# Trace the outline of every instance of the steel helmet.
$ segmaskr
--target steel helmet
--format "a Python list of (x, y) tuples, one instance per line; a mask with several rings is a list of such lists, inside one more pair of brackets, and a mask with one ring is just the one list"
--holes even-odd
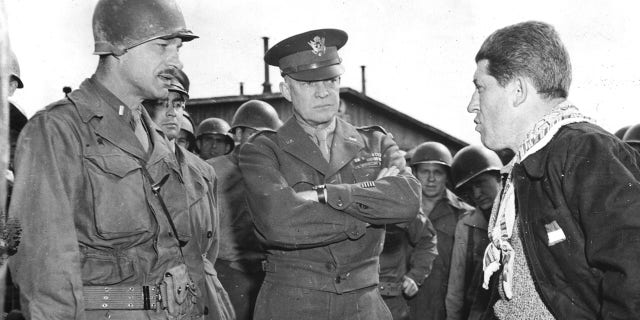
[(180, 125), (181, 130), (185, 130), (186, 131), (195, 137), (194, 132), (194, 123), (189, 114), (184, 110), (181, 118)]
[(189, 90), (190, 82), (188, 77), (181, 69), (171, 68), (171, 73), (173, 77), (170, 84), (169, 91), (173, 91), (177, 92), (186, 96), (186, 99), (190, 98), (188, 92)]
[(183, 15), (175, 0), (100, 0), (96, 6), (93, 17), (93, 32), (95, 44), (94, 55), (122, 55), (129, 49), (149, 41), (161, 38), (180, 38), (184, 41), (189, 41), (198, 37), (187, 29)]
[(467, 146), (458, 151), (453, 158), (451, 169), (453, 183), (456, 189), (460, 187), (475, 177), (487, 171), (499, 171), (502, 167), (502, 163), (498, 155), (494, 152), (482, 146), (473, 145), (471, 146)]
[(19, 63), (15, 54), (12, 50), (9, 50), (9, 76), (14, 78), (17, 82), (18, 84), (17, 88), (22, 88), (25, 86), (24, 85), (20, 77), (20, 68)]
[(276, 111), (271, 105), (263, 101), (257, 100), (249, 100), (240, 106), (235, 113), (232, 119), (231, 126), (231, 131), (238, 127), (248, 127), (258, 131), (267, 130), (275, 131), (282, 126), (282, 121), (280, 120)]
[(622, 139), (625, 142), (629, 144), (640, 144), (640, 124), (636, 124), (628, 128), (628, 129), (625, 133)]
[(199, 139), (202, 135), (211, 134), (219, 134), (224, 136), (227, 143), (231, 146), (232, 151), (235, 144), (232, 136), (229, 132), (230, 128), (229, 124), (225, 120), (218, 118), (207, 118), (201, 122), (197, 128), (196, 133), (196, 139)]
[(620, 139), (622, 140), (624, 137), (625, 133), (629, 130), (630, 126), (627, 125), (627, 126), (622, 127), (615, 132), (614, 135)]
[(448, 148), (442, 144), (437, 142), (424, 142), (417, 147), (411, 159), (411, 166), (423, 163), (431, 163), (440, 164), (450, 168), (452, 161), (452, 157), (450, 152)]

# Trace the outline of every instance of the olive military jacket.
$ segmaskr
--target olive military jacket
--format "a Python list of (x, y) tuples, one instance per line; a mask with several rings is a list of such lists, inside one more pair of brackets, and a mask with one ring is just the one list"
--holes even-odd
[[(156, 285), (160, 283), (166, 270), (182, 263), (179, 246), (161, 206), (141, 168), (145, 166), (154, 181), (159, 182), (168, 177), (160, 190), (175, 224), (180, 240), (189, 241), (192, 236), (188, 207), (189, 201), (179, 166), (162, 132), (143, 110), (143, 120), (148, 129), (151, 141), (149, 153), (143, 150), (130, 125), (120, 118), (130, 114), (129, 109), (92, 78), (83, 82), (79, 89), (69, 94), (68, 98), (52, 104), (36, 114), (29, 122), (20, 136), (16, 157), (17, 172), (9, 215), (20, 219), (24, 229), (17, 254), (11, 259), (12, 274), (20, 288), (22, 308), (27, 317), (33, 319), (91, 319), (105, 317), (106, 310), (86, 311), (84, 305), (83, 286), (129, 286)], [(109, 311), (115, 318), (122, 317), (130, 319), (166, 319), (166, 313), (153, 311)], [(194, 317), (200, 313), (194, 310)]]
[[(240, 150), (240, 166), (246, 182), (251, 210), (259, 235), (268, 248), (267, 279), (292, 286), (338, 293), (346, 292), (378, 284), (378, 260), (384, 238), (384, 224), (406, 222), (415, 218), (420, 206), (420, 183), (408, 172), (375, 181), (380, 169), (394, 165), (404, 171), (405, 162), (396, 144), (388, 135), (373, 128), (358, 129), (338, 118), (331, 148), (331, 162), (327, 162), (319, 149), (292, 116), (276, 133), (264, 132), (256, 136)], [(324, 184), (327, 192), (326, 204), (305, 200), (295, 192), (311, 190), (315, 186)]]
[(488, 300), (488, 291), (481, 288), (482, 282), (482, 262), (485, 249), (489, 243), (488, 232), (488, 222), (480, 209), (476, 208), (473, 212), (462, 217), (458, 222), (456, 226), (451, 258), (451, 263), (445, 302), (446, 308), (447, 320), (460, 320), (464, 319), (473, 320), (480, 319), (487, 306)]
[(219, 181), (220, 203), (220, 244), (219, 259), (231, 262), (237, 262), (231, 265), (240, 271), (249, 272), (259, 271), (260, 263), (265, 257), (265, 252), (254, 230), (254, 224), (250, 212), (244, 180), (238, 165), (238, 149), (234, 149), (232, 153), (206, 160), (215, 170)]

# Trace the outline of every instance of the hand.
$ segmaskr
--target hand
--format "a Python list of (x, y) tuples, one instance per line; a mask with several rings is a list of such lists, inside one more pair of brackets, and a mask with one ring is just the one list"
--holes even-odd
[(396, 166), (392, 166), (388, 168), (383, 168), (379, 173), (376, 179), (377, 180), (381, 179), (382, 178), (390, 176), (394, 176), (398, 175), (400, 171), (399, 170)]
[(411, 297), (415, 295), (418, 291), (418, 287), (415, 281), (409, 277), (405, 276), (404, 275), (403, 278), (402, 288), (404, 293), (407, 297)]
[(309, 190), (307, 191), (303, 191), (297, 192), (297, 195), (305, 200), (311, 200), (309, 201), (319, 202), (317, 195), (317, 192), (314, 190)]

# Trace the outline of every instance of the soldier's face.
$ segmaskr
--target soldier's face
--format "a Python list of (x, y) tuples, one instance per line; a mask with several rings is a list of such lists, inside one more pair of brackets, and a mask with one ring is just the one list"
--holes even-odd
[(198, 148), (200, 151), (200, 157), (205, 160), (224, 155), (228, 153), (231, 149), (231, 146), (227, 144), (227, 140), (223, 135), (219, 134), (206, 134), (198, 138), (197, 143)]
[(167, 137), (171, 140), (175, 139), (179, 135), (180, 129), (180, 122), (185, 104), (185, 100), (182, 95), (176, 92), (170, 91), (169, 96), (167, 100), (158, 100), (151, 113), (152, 120), (161, 128)]
[(492, 209), (494, 200), (498, 193), (500, 188), (499, 177), (495, 174), (485, 172), (475, 177), (463, 185), (461, 191), (478, 207), (485, 212)]
[(330, 122), (338, 112), (340, 103), (339, 99), (340, 77), (336, 77), (331, 79), (320, 81), (299, 81), (286, 76), (285, 82), (281, 83), (281, 91), (284, 97), (292, 103), (296, 114), (306, 122), (313, 126), (319, 126)]
[(494, 150), (500, 150), (506, 148), (512, 148), (517, 145), (518, 141), (513, 141), (516, 135), (518, 123), (513, 117), (515, 110), (513, 103), (511, 92), (511, 84), (508, 84), (504, 87), (499, 84), (496, 78), (487, 73), (488, 60), (482, 60), (477, 63), (477, 69), (474, 75), (473, 81), (476, 87), (469, 104), (467, 108), (467, 112), (476, 114), (474, 121), (476, 125), (475, 129), (480, 133), (482, 143), (488, 148)]
[(172, 77), (169, 70), (173, 68), (182, 69), (182, 64), (179, 59), (179, 50), (182, 45), (182, 40), (178, 38), (171, 39), (158, 39), (147, 42), (130, 49), (123, 55), (118, 57), (122, 81), (124, 85), (128, 86), (131, 94), (142, 99), (166, 99), (168, 95), (168, 90)]
[(181, 129), (178, 134), (178, 136), (176, 139), (176, 143), (180, 146), (187, 150), (189, 150), (191, 146), (192, 140), (192, 134), (187, 131), (183, 129)]
[(421, 163), (416, 165), (415, 171), (415, 175), (422, 185), (422, 191), (423, 195), (429, 198), (439, 197), (443, 195), (446, 189), (447, 177), (447, 173), (446, 168), (442, 165), (434, 163)]

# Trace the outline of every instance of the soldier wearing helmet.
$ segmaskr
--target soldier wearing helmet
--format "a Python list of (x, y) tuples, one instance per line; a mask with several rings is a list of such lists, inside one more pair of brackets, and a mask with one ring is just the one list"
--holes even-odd
[(259, 131), (268, 130), (274, 131), (281, 127), (282, 123), (275, 109), (269, 104), (263, 101), (257, 100), (251, 100), (242, 104), (235, 113), (232, 119), (230, 132), (235, 136), (236, 142), (243, 144), (247, 141), (250, 136)]
[(218, 177), (221, 210), (220, 229), (221, 238), (219, 254), (215, 267), (223, 286), (227, 289), (238, 320), (248, 320), (253, 319), (253, 311), (260, 286), (264, 277), (264, 273), (261, 268), (261, 263), (265, 256), (265, 252), (254, 232), (254, 225), (250, 213), (246, 197), (247, 192), (244, 181), (238, 165), (238, 156), (240, 148), (248, 141), (249, 137), (257, 132), (267, 130), (273, 132), (279, 129), (282, 123), (273, 107), (265, 102), (257, 100), (251, 100), (242, 104), (235, 113), (232, 119), (230, 131), (235, 135), (238, 146), (231, 152), (226, 155), (206, 160), (213, 167)]
[(235, 145), (233, 137), (229, 132), (230, 128), (229, 124), (224, 120), (219, 118), (207, 118), (200, 123), (196, 131), (196, 145), (201, 159), (206, 160), (224, 155), (229, 153), (233, 150)]
[(411, 159), (411, 165), (414, 174), (422, 184), (422, 202), (421, 209), (432, 223), (436, 231), (438, 255), (435, 259), (431, 273), (424, 281), (417, 294), (409, 302), (412, 318), (416, 319), (423, 315), (429, 314), (431, 319), (445, 319), (445, 301), (454, 237), (455, 228), (459, 218), (471, 211), (471, 207), (465, 203), (447, 188), (450, 184), (452, 156), (448, 148), (443, 144), (436, 142), (424, 142), (417, 147)]
[(189, 113), (185, 110), (183, 110), (182, 117), (180, 121), (180, 131), (176, 139), (176, 143), (190, 152), (194, 152), (196, 146), (195, 143), (195, 129), (194, 131), (195, 126), (193, 121)]
[[(8, 167), (5, 175), (7, 190), (7, 197), (6, 206), (8, 207), (11, 202), (11, 194), (15, 178), (14, 173), (14, 157), (19, 135), (21, 131), (28, 121), (26, 114), (15, 102), (9, 99), (8, 103), (10, 108), (9, 111), (9, 159)], [(19, 310), (19, 290), (13, 283), (11, 272), (8, 272), (6, 276), (6, 286), (4, 311), (9, 313), (6, 318), (15, 317), (21, 314)], [(25, 87), (20, 77), (20, 67), (15, 53), (9, 49), (8, 65), (9, 77), (9, 86), (8, 97), (12, 97), (17, 89)], [(9, 243), (9, 252), (12, 253), (17, 249)], [(12, 235), (3, 237), (5, 239), (10, 238)], [(0, 210), (6, 210), (5, 207)]]
[(390, 315), (377, 289), (379, 261), (385, 224), (412, 221), (419, 209), (419, 183), (405, 168), (405, 162), (396, 144), (384, 130), (375, 127), (357, 128), (338, 117), (340, 102), (339, 94), (340, 78), (344, 71), (338, 51), (347, 41), (347, 33), (336, 29), (322, 29), (302, 33), (283, 40), (268, 50), (264, 58), (267, 63), (279, 67), (284, 80), (279, 86), (283, 96), (292, 103), (293, 116), (274, 132), (265, 130), (253, 135), (240, 151), (239, 165), (246, 183), (249, 206), (259, 239), (265, 246), (267, 258), (263, 265), (265, 276), (255, 307), (254, 319), (389, 319)]
[(202, 253), (193, 248), (202, 232), (191, 226), (189, 207), (193, 203), (167, 138), (142, 107), (145, 99), (167, 99), (174, 70), (183, 68), (178, 52), (183, 43), (197, 37), (186, 26), (183, 16), (175, 0), (99, 0), (93, 14), (94, 54), (99, 56), (96, 72), (62, 100), (53, 103), (37, 113), (24, 128), (16, 153), (16, 177), (9, 214), (23, 221), (23, 234), (17, 253), (9, 264), (21, 291), (22, 308), (27, 318), (36, 319), (189, 319), (201, 317), (207, 307), (203, 299), (202, 272), (196, 274), (184, 261)]
[(640, 124), (635, 124), (637, 125), (630, 126), (626, 131), (623, 136), (622, 140), (628, 144), (636, 150), (640, 151)]
[(458, 221), (455, 232), (455, 240), (453, 249), (446, 301), (447, 319), (480, 319), (488, 306), (488, 291), (480, 289), (482, 284), (482, 259), (485, 249), (489, 242), (487, 230), (488, 223), (494, 201), (500, 190), (500, 171), (502, 163), (498, 155), (494, 152), (482, 146), (467, 146), (462, 149), (454, 156), (451, 169), (452, 181), (458, 194), (475, 206), (475, 210), (464, 216)]
[[(204, 303), (208, 308), (208, 314), (206, 319), (221, 319), (218, 315), (233, 313), (233, 307), (227, 297), (227, 293), (220, 282), (214, 269), (220, 243), (219, 223), (220, 219), (218, 191), (218, 187), (216, 174), (210, 165), (178, 144), (182, 124), (188, 122), (184, 116), (184, 107), (188, 97), (189, 79), (183, 71), (176, 69), (170, 86), (168, 99), (148, 100), (143, 103), (152, 119), (163, 131), (167, 137), (174, 152), (190, 199), (199, 199), (193, 204), (189, 206), (189, 213), (192, 230), (201, 232), (194, 233), (190, 242), (184, 247), (184, 251), (192, 253), (185, 257), (186, 264), (193, 273), (199, 287), (208, 289), (202, 295)], [(204, 275), (200, 272), (205, 269)]]

